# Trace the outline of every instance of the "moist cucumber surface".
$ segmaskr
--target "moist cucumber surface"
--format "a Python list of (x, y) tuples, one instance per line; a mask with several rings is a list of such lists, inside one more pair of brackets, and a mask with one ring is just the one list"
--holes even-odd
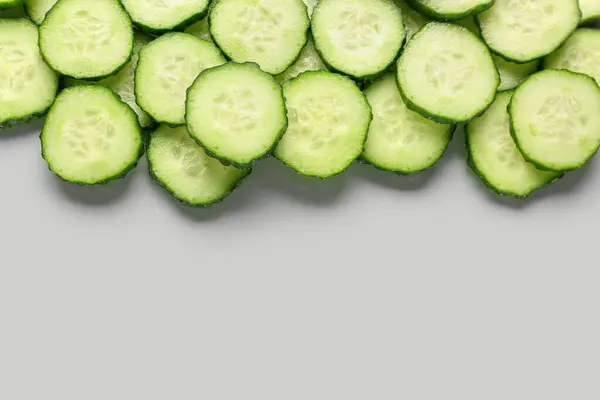
[(208, 155), (189, 135), (185, 127), (178, 127), (172, 128), (165, 125), (160, 125), (157, 130), (150, 135), (147, 150), (147, 156), (151, 174), (161, 185), (168, 192), (179, 201), (191, 206), (208, 206), (222, 200), (229, 195), (250, 172), (250, 169), (241, 169), (231, 166), (226, 166)]
[(254, 63), (237, 63), (231, 62), (226, 64), (206, 70), (199, 75), (187, 92), (186, 109), (186, 125), (191, 136), (196, 140), (212, 155), (225, 163), (242, 167), (250, 165), (259, 159), (269, 155), (287, 126), (286, 108), (281, 87), (272, 76), (263, 71)]
[(191, 86), (195, 78), (204, 70), (225, 63), (225, 59), (218, 48), (211, 42), (206, 41), (189, 34), (177, 32), (171, 32), (163, 35), (153, 41), (141, 50), (135, 74), (135, 96), (140, 107), (158, 122), (174, 125), (181, 125), (185, 123), (185, 110), (186, 90)]
[(184, 29), (184, 32), (191, 34), (203, 40), (212, 41), (212, 38), (210, 34), (209, 26), (208, 22), (208, 18), (204, 18), (196, 22), (189, 26)]
[(540, 66), (540, 61), (536, 60), (526, 63), (515, 63), (504, 59), (500, 56), (493, 54), (493, 59), (499, 73), (501, 82), (498, 91), (503, 91), (513, 89), (520, 85), (526, 78), (538, 70)]
[(394, 0), (395, 4), (400, 8), (402, 15), (403, 23), (405, 28), (406, 34), (406, 41), (410, 40), (415, 33), (423, 26), (431, 20), (424, 16), (415, 10), (404, 0)]
[(400, 9), (390, 0), (321, 0), (313, 12), (311, 28), (316, 47), (323, 60), (331, 69), (353, 77), (357, 79), (371, 79), (384, 72), (396, 59), (406, 38), (406, 33)]
[(544, 70), (529, 77), (515, 92), (509, 105), (512, 135), (525, 158), (542, 169), (561, 171), (567, 171), (582, 166), (597, 150), (600, 143), (600, 88), (591, 77), (565, 70)]
[(409, 0), (410, 3), (420, 12), (433, 18), (448, 20), (457, 20), (473, 14), (481, 12), (489, 8), (494, 2), (494, 0)]
[(383, 169), (407, 174), (421, 171), (432, 167), (442, 156), (451, 140), (454, 129), (453, 125), (439, 124), (408, 109), (404, 103), (398, 89), (394, 73), (387, 73), (367, 87), (364, 92), (373, 112), (373, 119), (370, 125), (364, 151), (362, 157), (371, 164)]
[(537, 189), (547, 185), (563, 175), (558, 172), (540, 170), (525, 160), (516, 145), (510, 133), (510, 120), (507, 108), (514, 91), (506, 91), (498, 94), (493, 104), (488, 108), (484, 114), (468, 123), (465, 128), (469, 167), (479, 176), (483, 182), (497, 193), (521, 198), (528, 196)]
[(32, 22), (25, 19), (0, 19), (0, 127), (14, 124), (44, 114), (51, 105), (57, 93), (59, 81), (57, 75), (44, 61), (39, 53), (38, 42), (38, 29)]
[(484, 44), (473, 34), (465, 28), (454, 24), (438, 22), (430, 22), (414, 35), (405, 47), (397, 65), (397, 77), (399, 86), (405, 102), (410, 109), (441, 123), (455, 123), (466, 122), (483, 112), (493, 102), (500, 79), (490, 53)]
[(32, 21), (39, 25), (43, 22), (48, 11), (56, 4), (57, 0), (25, 0), (24, 4), (25, 6), (25, 11)]
[(100, 79), (117, 73), (130, 59), (133, 49), (133, 30), (130, 18), (117, 0), (60, 0), (48, 13), (39, 29), (40, 35), (39, 45), (43, 56), (49, 65), (59, 73), (78, 79)]
[(588, 28), (579, 28), (572, 34), (562, 46), (543, 60), (543, 67), (547, 69), (564, 69), (592, 76), (600, 86), (600, 30)]
[(209, 0), (121, 0), (121, 2), (135, 24), (145, 30), (157, 33), (162, 33), (167, 31), (180, 29), (201, 19), (206, 15), (209, 5)]
[(50, 109), (41, 133), (42, 155), (48, 164), (50, 170), (66, 181), (87, 185), (101, 184), (123, 176), (136, 165), (143, 152), (143, 143), (141, 131), (136, 115), (130, 107), (119, 99), (111, 90), (100, 85), (73, 86), (62, 91)]
[(350, 78), (325, 71), (308, 71), (285, 83), (283, 87), (289, 122), (287, 129), (275, 151), (276, 157), (299, 173), (304, 175), (325, 178), (341, 173), (363, 152), (366, 137), (372, 118), (371, 108), (364, 95)]
[(281, 83), (282, 83), (299, 75), (300, 73), (313, 70), (323, 70), (327, 69), (320, 57), (314, 45), (313, 38), (309, 36), (307, 43), (301, 52), (296, 62), (283, 73), (276, 76), (276, 80)]
[(219, 0), (212, 5), (209, 15), (210, 32), (213, 38), (229, 59), (239, 63), (246, 62), (255, 62), (265, 71), (274, 75), (282, 73), (295, 62), (306, 42), (309, 25), (309, 19), (306, 6), (301, 0), (263, 0), (259, 2), (252, 0)]
[(581, 17), (582, 22), (586, 22), (591, 20), (600, 19), (600, 1), (596, 0), (579, 0), (579, 4), (582, 14), (582, 19)]
[(309, 17), (311, 16), (313, 11), (314, 7), (318, 4), (319, 0), (303, 0), (305, 4), (307, 7), (307, 9)]
[(577, 0), (504, 0), (495, 2), (493, 6), (477, 16), (482, 36), (492, 51), (504, 57), (505, 59), (522, 63), (541, 58), (552, 52), (562, 44), (576, 28), (580, 21), (581, 14)]

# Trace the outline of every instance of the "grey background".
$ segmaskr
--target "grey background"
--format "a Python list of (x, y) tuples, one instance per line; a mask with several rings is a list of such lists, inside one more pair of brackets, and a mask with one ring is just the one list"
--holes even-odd
[(501, 200), (484, 188), (465, 167), (462, 133), (458, 134), (442, 162), (433, 170), (414, 177), (400, 177), (359, 164), (327, 183), (299, 177), (275, 160), (262, 162), (242, 187), (223, 203), (210, 210), (189, 211), (179, 206), (148, 178), (145, 159), (125, 180), (101, 188), (82, 188), (64, 183), (50, 173), (40, 156), (39, 123), (0, 135), (1, 220), (0, 297), (0, 400), (258, 399), (263, 400), (329, 399), (592, 400), (600, 399), (599, 242), (597, 226), (600, 213), (600, 166), (596, 161), (525, 202)]

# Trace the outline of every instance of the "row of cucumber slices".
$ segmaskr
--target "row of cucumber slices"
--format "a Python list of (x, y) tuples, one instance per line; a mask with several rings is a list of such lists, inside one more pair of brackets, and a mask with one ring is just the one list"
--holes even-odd
[(248, 176), (253, 165), (264, 157), (274, 156), (301, 174), (324, 179), (344, 172), (356, 159), (402, 175), (430, 169), (442, 157), (458, 126), (465, 126), (469, 166), (498, 193), (524, 197), (587, 162), (600, 145), (600, 30), (580, 25), (600, 15), (599, 2), (582, 0), (391, 0), (145, 0), (0, 0), (0, 51), (0, 126), (10, 126), (47, 114), (41, 136), (42, 155), (53, 172), (67, 181), (88, 185), (105, 183), (125, 175), (146, 154), (152, 176), (174, 197), (187, 205), (206, 206), (224, 199)]

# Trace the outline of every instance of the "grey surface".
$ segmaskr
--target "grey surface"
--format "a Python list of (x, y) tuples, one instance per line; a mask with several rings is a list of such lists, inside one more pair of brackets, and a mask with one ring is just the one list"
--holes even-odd
[(0, 400), (129, 400), (133, 399), (280, 400), (332, 399), (593, 400), (600, 399), (600, 302), (597, 222), (600, 217), (600, 169), (598, 162), (573, 173), (527, 202), (504, 201), (487, 191), (465, 167), (461, 133), (436, 169), (418, 176), (400, 177), (358, 164), (343, 175), (326, 182), (300, 178), (274, 160), (266, 160), (234, 195), (212, 210), (189, 211), (177, 205), (148, 178), (145, 161), (123, 181), (100, 188), (82, 188), (64, 183), (51, 174), (41, 158), (37, 130), (21, 128), (0, 136), (1, 217), (0, 312)]

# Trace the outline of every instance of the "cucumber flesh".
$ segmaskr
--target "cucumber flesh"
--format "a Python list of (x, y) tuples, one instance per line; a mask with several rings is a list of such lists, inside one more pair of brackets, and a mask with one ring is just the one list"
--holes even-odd
[(582, 14), (581, 22), (586, 22), (591, 20), (600, 19), (600, 1), (596, 0), (579, 0), (579, 4)]
[(136, 165), (143, 152), (143, 141), (140, 127), (135, 114), (130, 107), (120, 100), (110, 89), (97, 85), (69, 87), (60, 93), (50, 110), (41, 133), (42, 155), (48, 164), (50, 170), (66, 181), (87, 185), (101, 184), (123, 176)]
[(169, 0), (121, 0), (121, 2), (135, 24), (144, 30), (156, 33), (161, 33), (173, 30), (178, 30), (204, 17), (208, 10), (209, 0), (179, 0), (175, 1)]
[(344, 76), (325, 71), (308, 71), (285, 83), (283, 87), (286, 102), (289, 125), (275, 152), (277, 158), (301, 174), (314, 177), (325, 178), (341, 173), (363, 152), (364, 144), (372, 117), (371, 109), (364, 95), (353, 81)]
[(534, 74), (521, 84), (513, 96), (509, 107), (512, 133), (517, 144), (526, 159), (542, 169), (561, 171), (568, 171), (582, 166), (597, 150), (600, 145), (600, 88), (591, 77), (565, 70), (544, 70)]
[(208, 18), (204, 18), (197, 22), (196, 22), (189, 26), (185, 28), (184, 32), (191, 34), (203, 40), (212, 41), (212, 38), (210, 34), (209, 26), (208, 22)]
[(176, 199), (189, 206), (208, 206), (220, 201), (229, 195), (250, 172), (250, 169), (241, 169), (231, 166), (226, 166), (208, 155), (189, 135), (185, 127), (178, 127), (172, 128), (162, 124), (157, 130), (150, 135), (147, 150), (147, 156), (151, 174), (161, 185), (168, 192)]
[(494, 54), (493, 59), (499, 73), (501, 82), (498, 91), (503, 91), (513, 89), (517, 87), (529, 76), (538, 70), (540, 65), (540, 61), (536, 60), (526, 63), (515, 63), (504, 59), (500, 56)]
[(57, 92), (59, 84), (58, 76), (44, 61), (39, 53), (38, 42), (38, 29), (31, 21), (24, 19), (0, 19), (0, 127), (15, 124), (45, 113), (53, 102)]
[(23, 0), (0, 0), (0, 9), (7, 9), (19, 6), (20, 5), (23, 3)]
[(415, 8), (424, 14), (436, 19), (449, 20), (457, 20), (483, 11), (491, 7), (495, 0), (409, 0)]
[(405, 0), (394, 0), (394, 1), (401, 11), (404, 25), (406, 32), (406, 41), (410, 40), (414, 34), (426, 24), (430, 19), (424, 16), (415, 10), (407, 4)]
[(200, 74), (188, 91), (186, 106), (186, 118), (187, 128), (191, 136), (199, 142), (210, 154), (226, 163), (242, 167), (252, 164), (259, 159), (269, 155), (284, 131), (287, 123), (284, 100), (281, 87), (272, 76), (263, 71), (254, 63), (235, 63), (231, 62), (205, 71)]
[(177, 32), (171, 32), (163, 35), (153, 41), (141, 50), (139, 59), (135, 74), (135, 93), (137, 102), (142, 109), (159, 122), (174, 125), (181, 125), (185, 123), (185, 109), (186, 91), (203, 70), (225, 63), (226, 61), (217, 47), (211, 42), (205, 41), (189, 34)]
[(309, 17), (311, 16), (315, 6), (318, 4), (319, 0), (303, 0), (307, 8), (308, 13)]
[(373, 112), (373, 119), (370, 126), (362, 157), (371, 164), (383, 169), (407, 174), (421, 171), (431, 167), (441, 158), (451, 140), (454, 129), (453, 125), (439, 124), (409, 110), (404, 103), (397, 87), (395, 75), (391, 72), (387, 74), (368, 86), (365, 90), (365, 94)]
[(303, 72), (315, 70), (323, 70), (327, 69), (320, 57), (314, 45), (313, 39), (309, 36), (306, 46), (304, 47), (295, 63), (283, 73), (276, 76), (276, 80), (281, 83), (282, 83), (297, 76)]
[(317, 48), (324, 62), (332, 69), (353, 77), (357, 79), (371, 79), (384, 72), (396, 59), (403, 45), (406, 35), (400, 9), (392, 2), (388, 0), (322, 0), (314, 10), (311, 24), (313, 37)]
[(581, 14), (579, 9), (577, 0), (507, 0), (503, 1), (496, 1), (492, 7), (477, 16), (482, 36), (492, 51), (504, 57), (505, 59), (522, 63), (544, 57), (560, 46), (576, 28), (580, 21)]
[(547, 69), (564, 69), (588, 75), (595, 79), (600, 86), (600, 30), (587, 28), (579, 28), (572, 34), (562, 46), (543, 60), (543, 67)]
[(117, 73), (129, 60), (132, 54), (133, 46), (133, 30), (130, 18), (117, 0), (61, 0), (48, 13), (40, 28), (40, 49), (45, 59), (53, 69), (64, 75), (79, 79), (100, 79)]
[(24, 4), (25, 6), (25, 10), (27, 14), (33, 22), (39, 25), (43, 22), (48, 11), (56, 4), (57, 0), (25, 0)]
[(309, 24), (309, 19), (306, 6), (301, 0), (262, 0), (258, 2), (254, 0), (220, 0), (212, 6), (209, 16), (210, 31), (213, 39), (228, 57), (235, 62), (255, 62), (265, 71), (274, 75), (282, 73), (293, 64), (306, 43)]
[(510, 120), (507, 108), (513, 93), (512, 91), (506, 91), (498, 94), (494, 102), (483, 115), (473, 120), (466, 125), (466, 139), (469, 165), (485, 184), (500, 194), (523, 198), (528, 196), (536, 190), (563, 176), (558, 172), (538, 170), (533, 164), (526, 161), (518, 149), (510, 133)]
[(487, 47), (473, 34), (465, 28), (454, 24), (438, 22), (430, 22), (417, 33), (406, 46), (397, 64), (398, 83), (405, 101), (410, 109), (441, 123), (458, 123), (465, 122), (482, 113), (492, 102), (500, 82), (499, 75)]
[(0, 7), (0, 18), (12, 18), (10, 19), (19, 18), (28, 18), (23, 6), (21, 5), (22, 6), (11, 7), (13, 8), (1, 9)]

